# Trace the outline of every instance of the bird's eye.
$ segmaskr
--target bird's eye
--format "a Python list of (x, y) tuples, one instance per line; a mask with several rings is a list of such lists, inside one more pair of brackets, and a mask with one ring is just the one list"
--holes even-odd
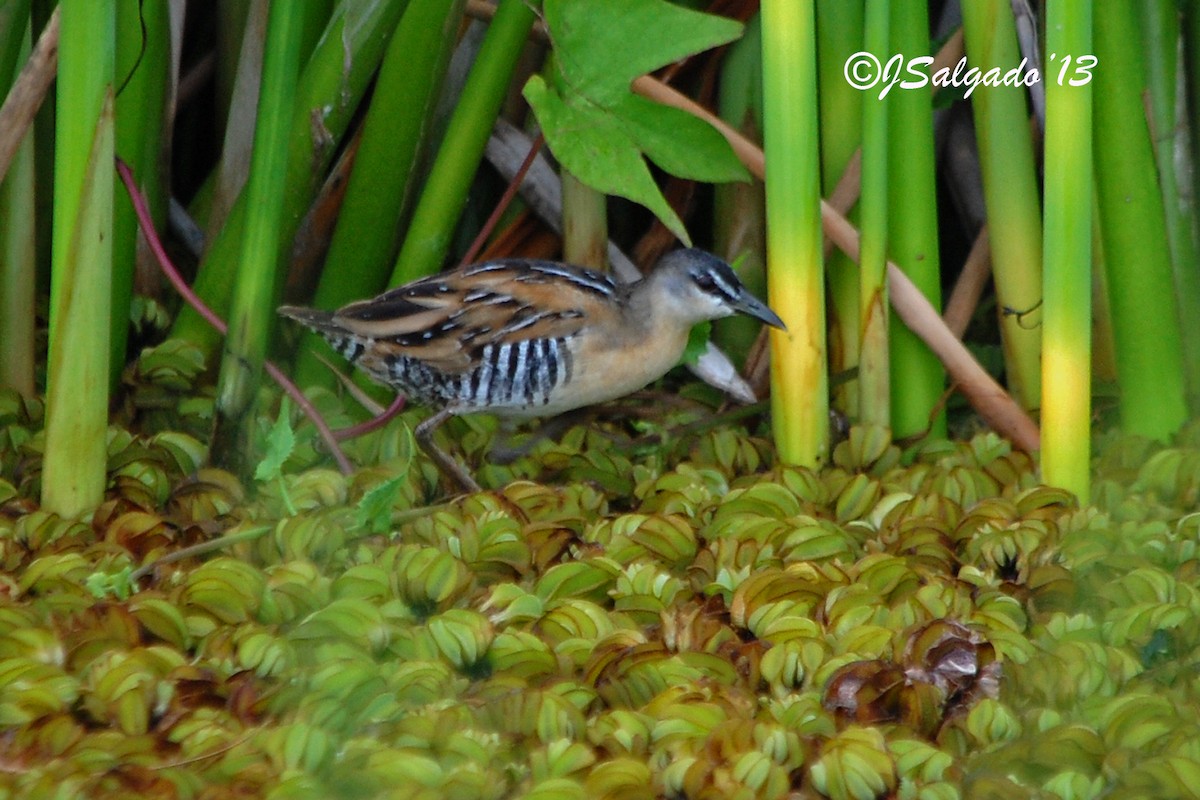
[(694, 281), (698, 287), (705, 291), (712, 291), (716, 285), (712, 276), (708, 272), (703, 272), (694, 276)]

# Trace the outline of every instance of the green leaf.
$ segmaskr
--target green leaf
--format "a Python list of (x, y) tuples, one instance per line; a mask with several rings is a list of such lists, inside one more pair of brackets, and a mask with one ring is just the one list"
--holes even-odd
[(613, 111), (624, 124), (625, 132), (644, 153), (661, 168), (677, 176), (704, 182), (728, 182), (749, 180), (749, 175), (743, 164), (733, 155), (727, 140), (711, 125), (682, 110), (657, 103), (635, 94), (628, 94), (613, 106)]
[(734, 20), (690, 10), (663, 0), (607, 0), (601, 4), (594, 0), (545, 0), (544, 15), (560, 70), (571, 91), (606, 105), (628, 93), (630, 83), (636, 78), (691, 55), (733, 41), (741, 35), (742, 25)]
[[(662, 0), (611, 0), (602, 4), (587, 0), (545, 0), (545, 18), (555, 50), (554, 89), (540, 76), (532, 76), (523, 93), (535, 112), (550, 147), (562, 165), (578, 179), (604, 193), (621, 196), (648, 207), (683, 243), (690, 245), (690, 236), (654, 181), (645, 157), (676, 176), (710, 182), (746, 180), (750, 177), (726, 141), (714, 128), (685, 112), (652, 102), (629, 91), (633, 79), (690, 55), (733, 40), (741, 35), (742, 26), (733, 20), (689, 10)], [(656, 36), (646, 36), (647, 31), (664, 32)]]
[(390, 527), (392, 511), (399, 493), (400, 487), (405, 476), (401, 474), (384, 481), (368, 490), (356, 506), (356, 525), (374, 534), (383, 533)]
[(586, 104), (576, 105), (553, 92), (539, 76), (533, 76), (526, 85), (524, 94), (537, 116), (547, 140), (559, 161), (580, 180), (601, 192), (621, 196), (646, 206), (681, 240), (690, 244), (690, 240), (682, 222), (663, 197), (636, 145), (623, 129), (618, 121), (603, 110)]
[(688, 341), (681, 359), (682, 364), (695, 365), (706, 350), (711, 333), (712, 324), (709, 320), (693, 326), (689, 332)]
[(295, 447), (296, 440), (290, 421), (290, 403), (285, 397), (281, 404), (279, 414), (267, 438), (265, 455), (255, 469), (255, 480), (265, 481), (282, 476), (282, 466), (291, 455)]
[(96, 572), (89, 575), (85, 581), (85, 586), (94, 597), (101, 599), (112, 597), (122, 601), (127, 599), (135, 593), (137, 588), (131, 578), (133, 567), (127, 566), (115, 573)]

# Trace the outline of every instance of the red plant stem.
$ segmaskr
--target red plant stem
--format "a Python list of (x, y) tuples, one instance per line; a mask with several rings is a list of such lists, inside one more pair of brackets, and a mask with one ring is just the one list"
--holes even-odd
[[(183, 279), (172, 263), (161, 242), (154, 227), (145, 198), (138, 188), (130, 167), (122, 159), (116, 158), (116, 168), (127, 189), (142, 231), (160, 267), (177, 292), (214, 328), (224, 336), (227, 331), (227, 324), (196, 295)], [(342, 474), (349, 475), (354, 471), (354, 467), (339, 446), (337, 438), (317, 410), (290, 379), (273, 363), (266, 361), (264, 367), (270, 376), (312, 421), (335, 459)]]
[(521, 166), (513, 177), (497, 205), (482, 227), (479, 233), (468, 249), (461, 262), (460, 266), (472, 263), (497, 225), (501, 216), (509, 206), (516, 195), (522, 182), (535, 160), (544, 142), (544, 137), (540, 132), (531, 145), (529, 152)]
[(401, 412), (406, 407), (406, 395), (398, 394), (389, 407), (380, 414), (364, 422), (334, 431), (334, 436), (340, 441), (355, 438), (369, 433), (382, 427)]

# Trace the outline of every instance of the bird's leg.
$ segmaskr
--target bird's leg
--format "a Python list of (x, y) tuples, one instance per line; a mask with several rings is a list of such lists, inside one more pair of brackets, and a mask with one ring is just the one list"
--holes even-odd
[(545, 421), (522, 442), (514, 442), (512, 431), (505, 428), (506, 421), (502, 421), (501, 431), (504, 435), (504, 439), (497, 439), (490, 448), (487, 458), (493, 464), (509, 464), (526, 455), (543, 439), (547, 438), (557, 441), (570, 427), (581, 422), (592, 409), (584, 408), (561, 413)]
[(414, 435), (419, 445), (434, 462), (442, 473), (456, 481), (467, 492), (478, 492), (482, 489), (463, 466), (436, 445), (433, 439), (433, 432), (456, 412), (452, 407), (445, 407), (415, 427)]

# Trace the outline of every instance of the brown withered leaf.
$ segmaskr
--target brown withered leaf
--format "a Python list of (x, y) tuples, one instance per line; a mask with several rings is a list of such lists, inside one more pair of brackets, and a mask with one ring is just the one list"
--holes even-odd
[(902, 694), (906, 681), (905, 673), (899, 666), (883, 658), (849, 663), (837, 670), (831, 677), (826, 685), (823, 704), (843, 725), (851, 722), (869, 724), (894, 721), (900, 719)]
[(906, 673), (911, 680), (932, 684), (945, 691), (948, 705), (968, 706), (980, 698), (998, 696), (1000, 669), (994, 648), (981, 634), (953, 620), (939, 619), (919, 627), (908, 636), (903, 656)]
[(178, 532), (175, 528), (157, 515), (138, 510), (125, 513), (111, 519), (104, 533), (105, 540), (119, 545), (129, 551), (134, 557), (135, 562), (142, 562), (147, 555), (170, 545), (176, 540)]
[(940, 619), (917, 627), (908, 635), (900, 664), (884, 659), (858, 661), (844, 665), (833, 674), (826, 685), (823, 704), (841, 724), (875, 724), (883, 722), (899, 722), (925, 736), (934, 737), (947, 717), (960, 712), (982, 698), (997, 696), (1000, 668), (993, 646), (978, 633), (955, 621)]
[(661, 616), (661, 637), (667, 647), (676, 652), (691, 650), (713, 652), (727, 641), (740, 641), (728, 624), (729, 615), (722, 598), (717, 594), (701, 602), (689, 602), (664, 611)]
[(60, 635), (67, 653), (67, 663), (72, 670), (81, 669), (98, 656), (109, 651), (127, 650), (144, 643), (142, 628), (137, 619), (125, 605), (112, 602), (98, 602), (84, 612), (75, 615), (62, 627)]
[(183, 480), (172, 490), (167, 502), (167, 507), (172, 517), (185, 522), (211, 520), (225, 515), (244, 502), (245, 497), (243, 489), (233, 474), (221, 470), (206, 468)]

